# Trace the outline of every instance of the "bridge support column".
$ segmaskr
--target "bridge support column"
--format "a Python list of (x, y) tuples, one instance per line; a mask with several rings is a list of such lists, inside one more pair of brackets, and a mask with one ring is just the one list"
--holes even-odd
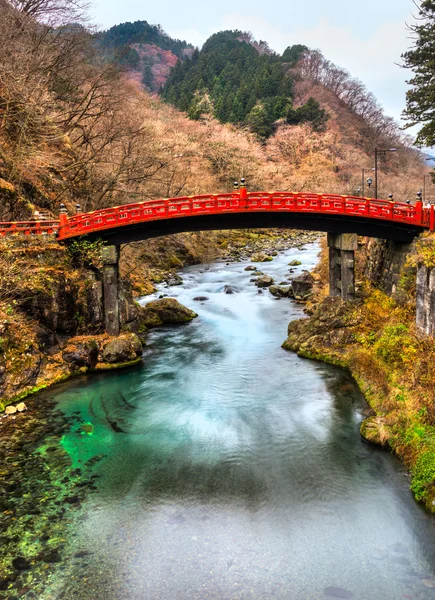
[(339, 296), (344, 300), (352, 300), (355, 296), (355, 250), (357, 250), (358, 244), (357, 234), (334, 234), (328, 233), (329, 263), (330, 296)]
[(103, 272), (103, 288), (104, 302), (105, 324), (106, 332), (110, 335), (117, 336), (120, 332), (119, 303), (118, 294), (119, 267), (120, 246), (108, 246), (103, 248), (102, 252)]
[(435, 268), (430, 268), (420, 265), (417, 272), (417, 302), (416, 319), (417, 327), (423, 334), (435, 337)]

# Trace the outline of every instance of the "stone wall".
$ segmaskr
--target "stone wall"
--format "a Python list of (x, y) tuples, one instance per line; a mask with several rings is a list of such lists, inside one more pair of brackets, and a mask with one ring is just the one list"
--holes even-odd
[(388, 241), (376, 239), (371, 239), (368, 243), (368, 256), (367, 265), (365, 271), (365, 276), (371, 283), (391, 296), (395, 295), (400, 280), (404, 271), (406, 261), (409, 254), (413, 249), (413, 244), (406, 244), (398, 242)]

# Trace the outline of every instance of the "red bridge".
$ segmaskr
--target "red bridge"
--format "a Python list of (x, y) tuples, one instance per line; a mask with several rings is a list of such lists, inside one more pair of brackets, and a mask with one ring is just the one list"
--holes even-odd
[(59, 221), (0, 223), (0, 235), (23, 234), (47, 234), (56, 233), (59, 240), (67, 242), (82, 236), (93, 239), (100, 238), (110, 246), (163, 235), (189, 231), (225, 229), (279, 227), (338, 233), (351, 233), (395, 241), (408, 242), (424, 230), (434, 230), (435, 222), (434, 207), (423, 208), (422, 202), (410, 204), (339, 195), (278, 192), (248, 192), (244, 188), (233, 193), (192, 196), (141, 202), (70, 216), (61, 213)]

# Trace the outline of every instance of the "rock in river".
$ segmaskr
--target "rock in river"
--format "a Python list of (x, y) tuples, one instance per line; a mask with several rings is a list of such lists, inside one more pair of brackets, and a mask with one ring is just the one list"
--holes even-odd
[(270, 287), (274, 282), (273, 278), (271, 276), (267, 275), (262, 275), (264, 276), (259, 277), (256, 282), (257, 287), (262, 288)]
[(181, 304), (173, 298), (165, 298), (160, 300), (156, 300), (148, 303), (142, 308), (142, 321), (145, 326), (149, 328), (156, 327), (165, 324), (171, 324), (188, 322), (197, 317), (196, 313)]
[(269, 288), (270, 293), (274, 296), (278, 298), (282, 298), (292, 296), (292, 290), (291, 286), (287, 286), (271, 285)]
[(294, 297), (298, 300), (305, 300), (309, 298), (312, 293), (314, 282), (315, 281), (312, 275), (307, 271), (305, 271), (300, 275), (292, 280), (292, 286)]
[(254, 253), (251, 257), (251, 261), (254, 262), (269, 262), (273, 260), (272, 256), (266, 254), (261, 252), (256, 252), (258, 253)]

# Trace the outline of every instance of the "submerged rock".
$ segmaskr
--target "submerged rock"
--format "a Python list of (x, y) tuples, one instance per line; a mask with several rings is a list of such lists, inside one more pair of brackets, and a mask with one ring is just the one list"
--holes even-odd
[(209, 298), (205, 296), (198, 296), (192, 299), (195, 301), (202, 302), (203, 302), (208, 300)]
[(227, 294), (232, 294), (236, 293), (235, 289), (231, 286), (229, 285), (225, 285), (223, 289), (224, 293)]
[(142, 310), (142, 323), (149, 328), (155, 327), (166, 324), (172, 324), (189, 322), (194, 318), (198, 316), (195, 312), (182, 305), (178, 301), (173, 298), (165, 298), (147, 303)]

